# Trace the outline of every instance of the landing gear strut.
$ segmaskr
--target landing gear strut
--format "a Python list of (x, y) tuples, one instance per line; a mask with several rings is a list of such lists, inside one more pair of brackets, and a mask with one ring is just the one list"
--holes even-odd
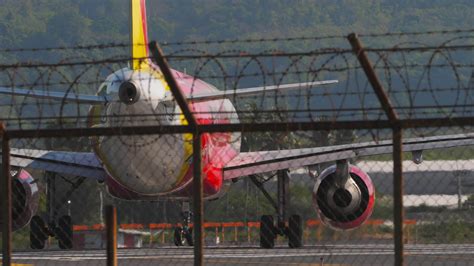
[(300, 215), (291, 215), (289, 218), (287, 224), (287, 207), (289, 203), (289, 175), (288, 170), (281, 170), (277, 172), (277, 201), (274, 200), (266, 190), (261, 182), (254, 176), (250, 176), (250, 178), (255, 185), (260, 189), (263, 194), (275, 208), (277, 215), (276, 225), (272, 215), (262, 215), (260, 223), (260, 247), (265, 248), (273, 248), (275, 240), (278, 235), (288, 237), (288, 244), (290, 248), (297, 248), (302, 247), (302, 220)]
[(72, 194), (85, 180), (85, 178), (79, 178), (76, 182), (72, 182), (64, 178), (62, 179), (71, 184), (70, 189), (65, 193), (61, 200), (57, 201), (56, 194), (56, 173), (46, 172), (47, 192), (47, 213), (48, 211), (47, 219), (44, 219), (40, 216), (36, 215), (32, 217), (30, 224), (30, 247), (33, 249), (43, 249), (46, 241), (49, 237), (55, 237), (58, 241), (58, 245), (60, 249), (72, 249), (73, 245), (73, 226), (71, 216), (67, 215), (59, 216), (58, 214), (60, 209), (65, 205)]
[(184, 246), (186, 242), (189, 246), (193, 246), (193, 234), (192, 228), (189, 227), (192, 217), (192, 213), (190, 210), (189, 206), (189, 202), (183, 202), (182, 205), (182, 215), (183, 221), (182, 226), (179, 226), (175, 227), (174, 232), (174, 242), (176, 246)]

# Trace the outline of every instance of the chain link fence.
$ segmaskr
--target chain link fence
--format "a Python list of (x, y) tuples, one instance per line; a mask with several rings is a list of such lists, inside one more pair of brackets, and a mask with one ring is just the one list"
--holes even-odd
[[(162, 44), (165, 54), (151, 43), (152, 57), (140, 59), (149, 66), (140, 72), (128, 69), (127, 45), (117, 44), (86, 47), (63, 47), (40, 50), (8, 50), (12, 53), (42, 53), (43, 61), (0, 65), (0, 89), (7, 94), (0, 102), (2, 121), (2, 232), (3, 263), (31, 263), (35, 265), (77, 265), (114, 263), (111, 255), (123, 265), (178, 264), (186, 265), (271, 264), (369, 265), (440, 264), (470, 265), (474, 249), (472, 225), (473, 185), (473, 95), (472, 34), (472, 30), (369, 35), (331, 36), (310, 38), (234, 40)], [(106, 206), (115, 206), (117, 228), (109, 227), (104, 215)], [(69, 56), (67, 50), (81, 55)]]

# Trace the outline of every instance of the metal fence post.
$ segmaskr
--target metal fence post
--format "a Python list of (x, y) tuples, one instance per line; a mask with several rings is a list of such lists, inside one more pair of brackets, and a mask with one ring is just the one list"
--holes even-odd
[(0, 125), (0, 133), (2, 136), (2, 167), (1, 182), (2, 206), (2, 265), (7, 266), (11, 265), (12, 245), (12, 183), (10, 171), (10, 151), (9, 140), (5, 127), (2, 122)]
[(393, 175), (394, 181), (394, 190), (393, 194), (394, 200), (394, 238), (395, 260), (395, 265), (403, 265), (404, 248), (403, 243), (403, 192), (402, 161), (402, 129), (399, 117), (391, 102), (389, 97), (378, 78), (372, 65), (362, 44), (354, 32), (347, 37), (359, 62), (363, 69), (367, 77), (368, 81), (371, 85), (385, 113), (389, 120), (393, 130), (393, 154), (394, 170)]
[(186, 99), (174, 77), (172, 72), (164, 55), (157, 43), (153, 41), (148, 45), (152, 54), (152, 58), (158, 65), (175, 99), (188, 123), (190, 129), (193, 134), (193, 211), (194, 217), (193, 221), (194, 227), (194, 265), (203, 265), (203, 249), (204, 245), (203, 234), (203, 183), (201, 175), (202, 170), (201, 159), (201, 132), (196, 118), (189, 107)]
[(194, 217), (193, 221), (194, 225), (193, 232), (194, 230), (194, 265), (197, 266), (203, 265), (203, 246), (204, 248), (203, 229), (203, 185), (201, 173), (202, 173), (201, 156), (201, 133), (196, 131), (193, 135), (193, 174), (194, 178), (193, 183), (193, 209)]
[(162, 73), (164, 78), (168, 85), (173, 96), (181, 110), (189, 125), (191, 128), (195, 129), (198, 124), (196, 119), (192, 113), (188, 105), (186, 98), (182, 92), (172, 73), (167, 61), (162, 51), (156, 42), (152, 41), (149, 45), (150, 50), (153, 56), (152, 57), (159, 67)]
[(394, 213), (394, 235), (395, 257), (395, 265), (404, 265), (404, 254), (403, 231), (403, 222), (404, 218), (403, 207), (403, 175), (402, 164), (403, 160), (402, 145), (403, 145), (402, 140), (403, 131), (401, 127), (397, 126), (393, 128), (393, 179)]
[(356, 34), (353, 33), (348, 36), (348, 39), (352, 47), (354, 52), (358, 59), (366, 75), (368, 80), (372, 87), (381, 105), (389, 120), (393, 123), (399, 119), (397, 114), (393, 106), (380, 81), (377, 76), (375, 71), (361, 43)]
[(107, 266), (118, 266), (117, 255), (117, 212), (115, 207), (111, 205), (107, 205), (105, 211), (106, 228), (107, 248)]

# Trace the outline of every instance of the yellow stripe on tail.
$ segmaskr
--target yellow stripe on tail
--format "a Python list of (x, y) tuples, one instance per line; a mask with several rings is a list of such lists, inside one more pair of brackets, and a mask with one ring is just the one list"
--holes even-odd
[(130, 35), (131, 39), (131, 45), (132, 67), (133, 70), (145, 69), (149, 69), (148, 58), (148, 40), (147, 31), (146, 8), (146, 0), (130, 0), (131, 6), (131, 31)]

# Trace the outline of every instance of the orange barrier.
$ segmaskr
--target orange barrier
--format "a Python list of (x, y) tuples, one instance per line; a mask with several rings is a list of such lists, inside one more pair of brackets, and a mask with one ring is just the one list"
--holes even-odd
[[(203, 224), (204, 230), (204, 236), (215, 237), (216, 243), (232, 241), (237, 242), (242, 241), (245, 237), (249, 244), (255, 240), (255, 236), (258, 236), (258, 228), (260, 228), (260, 221), (252, 221), (250, 222), (206, 222)], [(168, 241), (173, 238), (173, 228), (182, 226), (182, 223), (171, 224), (173, 223), (161, 223), (139, 224), (123, 224), (119, 225), (119, 229), (145, 230), (149, 230), (148, 246), (152, 246), (156, 244), (164, 244)], [(330, 236), (333, 240), (337, 240), (338, 234), (326, 235), (322, 221), (315, 219), (311, 219), (304, 222), (305, 228), (303, 234), (305, 241), (312, 238), (318, 241), (326, 237)], [(105, 226), (100, 224), (90, 225), (74, 225), (73, 229), (78, 235), (77, 240), (82, 235), (89, 234), (103, 234)], [(360, 232), (364, 235), (371, 232), (387, 222), (381, 219), (373, 219), (365, 222)], [(405, 228), (404, 227), (406, 237), (405, 242), (408, 243), (411, 238), (413, 227), (418, 222), (415, 220), (404, 220)], [(192, 223), (188, 226), (193, 227)], [(379, 237), (382, 237), (379, 233)]]
[(169, 229), (174, 227), (174, 225), (173, 224), (165, 223), (156, 224), (152, 223), (153, 224), (149, 224), (149, 229)]
[[(150, 229), (170, 229), (176, 226), (182, 226), (181, 223), (174, 224), (168, 223), (152, 223), (147, 225), (143, 224), (121, 224), (119, 227), (122, 229), (133, 229), (137, 230)], [(215, 222), (204, 222), (204, 228), (211, 228), (220, 227), (224, 228), (233, 227), (249, 227), (260, 228), (260, 222), (221, 222), (223, 223)], [(106, 227), (101, 224), (96, 224), (91, 226), (83, 225), (74, 225), (73, 228), (74, 231), (85, 231), (102, 230)], [(377, 219), (369, 220), (364, 223), (364, 225), (377, 226), (385, 224), (385, 220)], [(312, 227), (319, 226), (323, 223), (319, 220), (314, 220), (312, 219), (305, 222), (306, 227)], [(404, 225), (415, 225), (417, 221), (415, 220), (404, 220)], [(190, 227), (194, 226), (190, 223)]]
[(246, 225), (242, 222), (225, 222), (227, 223), (222, 223), (222, 227), (243, 227)]
[(103, 230), (105, 229), (105, 225), (101, 224), (94, 224), (96, 225), (92, 225), (91, 228), (93, 230)]
[(74, 225), (73, 227), (73, 231), (85, 231), (90, 230), (90, 227), (85, 225)]
[(136, 229), (134, 230), (144, 229), (144, 225), (142, 224), (122, 224), (118, 227), (122, 229)]
[(260, 222), (249, 222), (247, 223), (249, 228), (250, 227), (260, 228)]
[(223, 225), (221, 223), (213, 222), (206, 222), (208, 223), (204, 223), (203, 227), (205, 228), (209, 228), (220, 227)]

